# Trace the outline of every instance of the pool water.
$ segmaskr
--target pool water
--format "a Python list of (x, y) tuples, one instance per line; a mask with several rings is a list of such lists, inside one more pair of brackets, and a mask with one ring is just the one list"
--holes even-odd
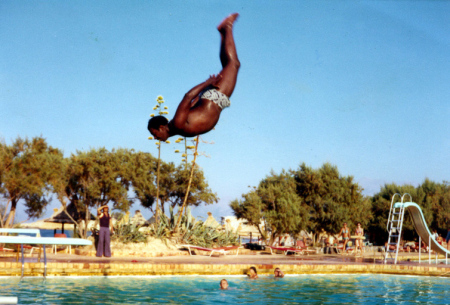
[[(448, 288), (450, 284), (450, 278), (396, 276), (394, 275), (343, 275), (309, 275), (287, 276), (282, 279), (276, 279), (271, 276), (262, 276), (257, 280), (250, 280), (241, 276), (185, 276), (141, 277), (55, 277), (44, 280), (40, 278), (25, 278), (21, 281), (17, 278), (0, 278), (0, 296), (17, 296), (20, 304), (158, 304), (162, 303), (183, 304), (273, 304), (374, 304), (387, 303), (408, 304), (412, 303), (427, 304), (450, 304)], [(226, 278), (231, 289), (223, 291), (219, 289), (219, 283), (222, 278)]]

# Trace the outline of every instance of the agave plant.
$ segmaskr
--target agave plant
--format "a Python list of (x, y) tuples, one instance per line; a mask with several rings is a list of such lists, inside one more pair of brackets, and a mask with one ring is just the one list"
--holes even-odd
[(126, 244), (127, 243), (133, 242), (134, 243), (147, 242), (147, 238), (145, 234), (139, 231), (139, 230), (141, 226), (138, 226), (129, 222), (130, 223), (122, 224), (118, 225), (115, 229), (116, 234), (112, 236), (112, 240), (121, 242)]
[(205, 226), (203, 222), (195, 219), (192, 215), (189, 206), (186, 215), (182, 215), (181, 218), (178, 232), (174, 235), (174, 229), (176, 225), (176, 217), (174, 216), (173, 209), (170, 207), (170, 217), (164, 214), (162, 214), (158, 225), (153, 224), (150, 229), (150, 234), (165, 241), (168, 239), (175, 239), (176, 242), (195, 245), (205, 247), (221, 246), (234, 245), (238, 244), (238, 235), (234, 233), (222, 231), (212, 227)]

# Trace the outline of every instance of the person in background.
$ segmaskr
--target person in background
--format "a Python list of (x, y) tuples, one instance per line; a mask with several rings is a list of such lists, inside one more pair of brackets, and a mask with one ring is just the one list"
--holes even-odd
[(360, 222), (358, 222), (357, 225), (357, 227), (355, 231), (355, 234), (357, 237), (355, 241), (355, 249), (357, 253), (359, 247), (360, 250), (362, 254), (363, 250), (363, 243), (364, 231), (362, 227)]
[(114, 232), (112, 224), (111, 217), (108, 212), (109, 208), (106, 205), (98, 208), (100, 227), (98, 244), (96, 256), (99, 257), (105, 256), (106, 257), (111, 257), (110, 238), (110, 234)]
[(347, 253), (347, 251), (346, 246), (349, 240), (350, 236), (350, 232), (348, 226), (347, 228), (347, 223), (344, 223), (342, 228), (338, 236), (342, 236), (343, 240), (343, 253)]
[(333, 244), (335, 243), (334, 242), (335, 236), (334, 238), (331, 234), (326, 238), (324, 252), (326, 254), (332, 254), (334, 247), (338, 245)]

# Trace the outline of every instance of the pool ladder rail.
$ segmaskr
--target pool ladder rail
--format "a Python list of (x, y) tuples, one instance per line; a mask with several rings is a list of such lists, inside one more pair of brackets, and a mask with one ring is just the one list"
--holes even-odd
[[(385, 256), (384, 263), (386, 263), (388, 259), (394, 260), (394, 264), (398, 263), (397, 262), (400, 245), (402, 229), (405, 211), (403, 202), (406, 195), (409, 196), (412, 202), (412, 198), (410, 194), (406, 193), (402, 196), (396, 192), (392, 197), (390, 209), (386, 229), (389, 234), (387, 245), (385, 251)], [(401, 204), (397, 206), (394, 202), (396, 195), (401, 199)], [(394, 249), (391, 247), (394, 246)]]

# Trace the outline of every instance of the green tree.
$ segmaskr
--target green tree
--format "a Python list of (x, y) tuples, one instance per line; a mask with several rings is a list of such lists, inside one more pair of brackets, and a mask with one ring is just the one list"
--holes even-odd
[[(159, 193), (160, 207), (163, 214), (166, 210), (166, 205), (173, 208), (182, 205), (186, 193), (190, 170), (190, 165), (186, 170), (183, 164), (176, 167), (173, 163), (168, 163), (161, 161), (160, 166), (160, 175), (159, 180), (160, 188)], [(142, 174), (133, 178), (133, 188), (137, 197), (143, 206), (154, 212), (153, 208), (156, 196), (156, 178), (154, 174), (157, 159), (149, 160), (153, 165), (148, 165), (147, 173), (147, 177)], [(191, 184), (187, 205), (192, 206), (198, 206), (202, 204), (212, 204), (218, 202), (217, 195), (211, 191), (205, 178), (203, 172), (196, 167)], [(154, 180), (150, 184), (147, 182)]]
[(297, 185), (297, 194), (303, 199), (310, 210), (310, 218), (308, 224), (308, 230), (315, 232), (316, 238), (322, 230), (331, 233), (337, 234), (345, 221), (348, 223), (352, 231), (358, 221), (364, 227), (368, 224), (371, 217), (370, 209), (371, 205), (370, 200), (362, 195), (362, 189), (358, 184), (354, 182), (352, 176), (341, 176), (336, 166), (326, 163), (320, 168), (315, 170), (302, 163), (294, 175)]
[[(55, 171), (55, 175), (50, 179), (49, 184), (52, 186), (53, 192), (56, 197), (61, 204), (65, 213), (68, 217), (73, 223), (78, 225), (84, 219), (74, 219), (70, 213), (68, 213), (67, 208), (69, 202), (74, 202), (74, 197), (71, 196), (76, 196), (76, 192), (71, 189), (73, 185), (68, 182), (71, 180), (70, 170), (73, 168), (73, 160), (68, 158), (63, 159), (54, 167)], [(78, 232), (78, 236), (83, 236), (83, 230)], [(78, 229), (85, 229), (78, 226)]]
[(445, 238), (444, 233), (445, 235), (450, 225), (450, 183), (444, 181), (442, 185), (442, 193), (439, 199), (439, 203), (435, 206), (433, 206), (433, 213), (435, 216), (434, 221), (435, 221), (434, 225)]
[[(212, 192), (202, 170), (197, 166), (195, 166), (191, 183), (189, 194), (187, 201), (188, 206), (196, 207), (202, 204), (202, 203), (206, 205), (213, 204), (218, 202), (217, 194)], [(170, 205), (173, 209), (176, 206), (181, 207), (186, 194), (187, 186), (192, 165), (185, 166), (180, 164), (175, 170), (174, 181), (174, 187), (172, 195), (169, 199)]]
[[(85, 224), (81, 235), (86, 237), (88, 222), (91, 218), (90, 209), (113, 203), (113, 209), (123, 211), (127, 211), (134, 202), (128, 196), (128, 191), (131, 185), (131, 178), (130, 168), (131, 152), (126, 150), (121, 150), (115, 151), (114, 149), (110, 152), (103, 148), (98, 149), (92, 149), (87, 152), (77, 151), (77, 154), (72, 154), (68, 163), (64, 180), (67, 184), (64, 196), (68, 198), (76, 207), (78, 211), (85, 215)], [(60, 185), (59, 190), (64, 189)]]
[(18, 201), (23, 200), (25, 204), (27, 215), (31, 218), (39, 217), (43, 212), (50, 200), (48, 194), (50, 190), (48, 182), (54, 174), (54, 167), (56, 163), (61, 161), (62, 157), (61, 151), (48, 145), (43, 137), (36, 137), (31, 140), (19, 138), (9, 146), (2, 142), (0, 144), (0, 192), (6, 200), (4, 211), (0, 217), (0, 223), (1, 227), (11, 227), (14, 222)]
[(152, 207), (155, 201), (156, 195), (156, 172), (157, 160), (151, 154), (142, 152), (138, 152), (133, 154), (129, 173), (133, 191), (136, 199), (138, 199), (143, 207), (148, 208), (153, 212)]
[[(273, 172), (259, 183), (258, 187), (246, 194), (242, 195), (243, 200), (233, 200), (230, 205), (233, 210), (236, 217), (246, 219), (249, 224), (256, 226), (261, 234), (265, 238), (270, 237), (271, 244), (278, 235), (288, 233), (295, 234), (306, 228), (308, 220), (308, 209), (305, 205), (303, 200), (296, 192), (296, 184), (291, 172), (283, 171), (278, 175)], [(264, 223), (264, 229), (260, 225), (262, 220)]]
[(432, 181), (426, 178), (423, 183), (419, 186), (423, 191), (425, 195), (424, 199), (421, 205), (431, 210), (432, 219), (431, 223), (427, 223), (432, 229), (436, 229), (442, 235), (446, 234), (448, 229), (450, 225), (450, 186), (448, 182), (438, 183)]
[[(156, 202), (157, 190), (156, 183), (157, 185), (156, 176), (156, 168), (158, 160), (150, 157), (147, 161), (148, 162), (145, 168), (145, 172), (138, 176), (134, 176), (132, 183), (136, 196), (141, 201), (141, 205), (150, 209), (154, 214), (157, 211), (153, 208)], [(173, 163), (167, 163), (160, 160), (159, 192), (160, 208), (163, 214), (165, 210), (164, 208), (165, 203), (169, 201), (175, 188), (175, 167)]]

